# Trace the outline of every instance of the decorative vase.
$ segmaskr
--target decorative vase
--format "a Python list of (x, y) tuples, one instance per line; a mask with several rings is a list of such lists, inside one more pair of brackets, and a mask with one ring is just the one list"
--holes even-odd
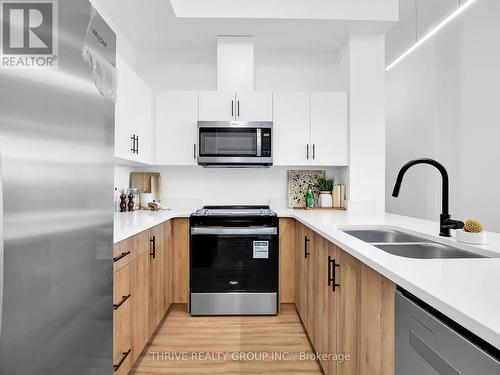
[(471, 232), (467, 232), (462, 229), (456, 231), (456, 237), (457, 241), (470, 244), (474, 244), (478, 245), (487, 243), (486, 237), (486, 233), (484, 231), (482, 232), (475, 233)]
[(330, 191), (320, 191), (319, 199), (320, 201), (320, 207), (327, 208), (331, 208), (333, 205), (333, 199)]

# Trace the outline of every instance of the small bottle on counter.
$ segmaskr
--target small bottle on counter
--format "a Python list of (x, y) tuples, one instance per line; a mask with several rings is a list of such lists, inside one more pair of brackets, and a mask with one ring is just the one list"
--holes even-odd
[(307, 190), (306, 196), (305, 197), (306, 203), (306, 207), (309, 208), (313, 208), (314, 206), (314, 196), (312, 186), (313, 185), (309, 184)]

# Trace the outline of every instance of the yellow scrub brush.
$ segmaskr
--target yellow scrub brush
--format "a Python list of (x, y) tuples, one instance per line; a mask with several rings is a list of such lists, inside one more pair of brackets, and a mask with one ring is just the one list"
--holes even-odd
[(468, 219), (465, 223), (463, 230), (456, 230), (456, 237), (458, 241), (471, 244), (486, 244), (486, 234), (483, 230), (483, 225), (479, 221), (472, 219)]

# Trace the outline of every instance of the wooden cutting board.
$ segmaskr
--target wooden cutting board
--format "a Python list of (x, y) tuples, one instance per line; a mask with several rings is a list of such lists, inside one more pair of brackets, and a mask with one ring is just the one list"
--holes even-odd
[(161, 201), (161, 177), (160, 173), (146, 172), (134, 172), (130, 174), (130, 187), (134, 188), (138, 188), (140, 192), (149, 193), (153, 193), (153, 199), (158, 202)]

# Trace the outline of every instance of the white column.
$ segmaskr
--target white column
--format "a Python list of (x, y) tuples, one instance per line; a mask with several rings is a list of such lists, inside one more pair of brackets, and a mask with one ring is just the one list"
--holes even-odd
[(385, 122), (386, 118), (385, 79), (385, 39), (383, 35), (356, 35), (350, 37), (346, 45), (341, 63), (346, 72), (346, 83), (349, 94), (349, 191), (348, 196), (350, 209), (375, 209), (381, 211), (385, 210)]

